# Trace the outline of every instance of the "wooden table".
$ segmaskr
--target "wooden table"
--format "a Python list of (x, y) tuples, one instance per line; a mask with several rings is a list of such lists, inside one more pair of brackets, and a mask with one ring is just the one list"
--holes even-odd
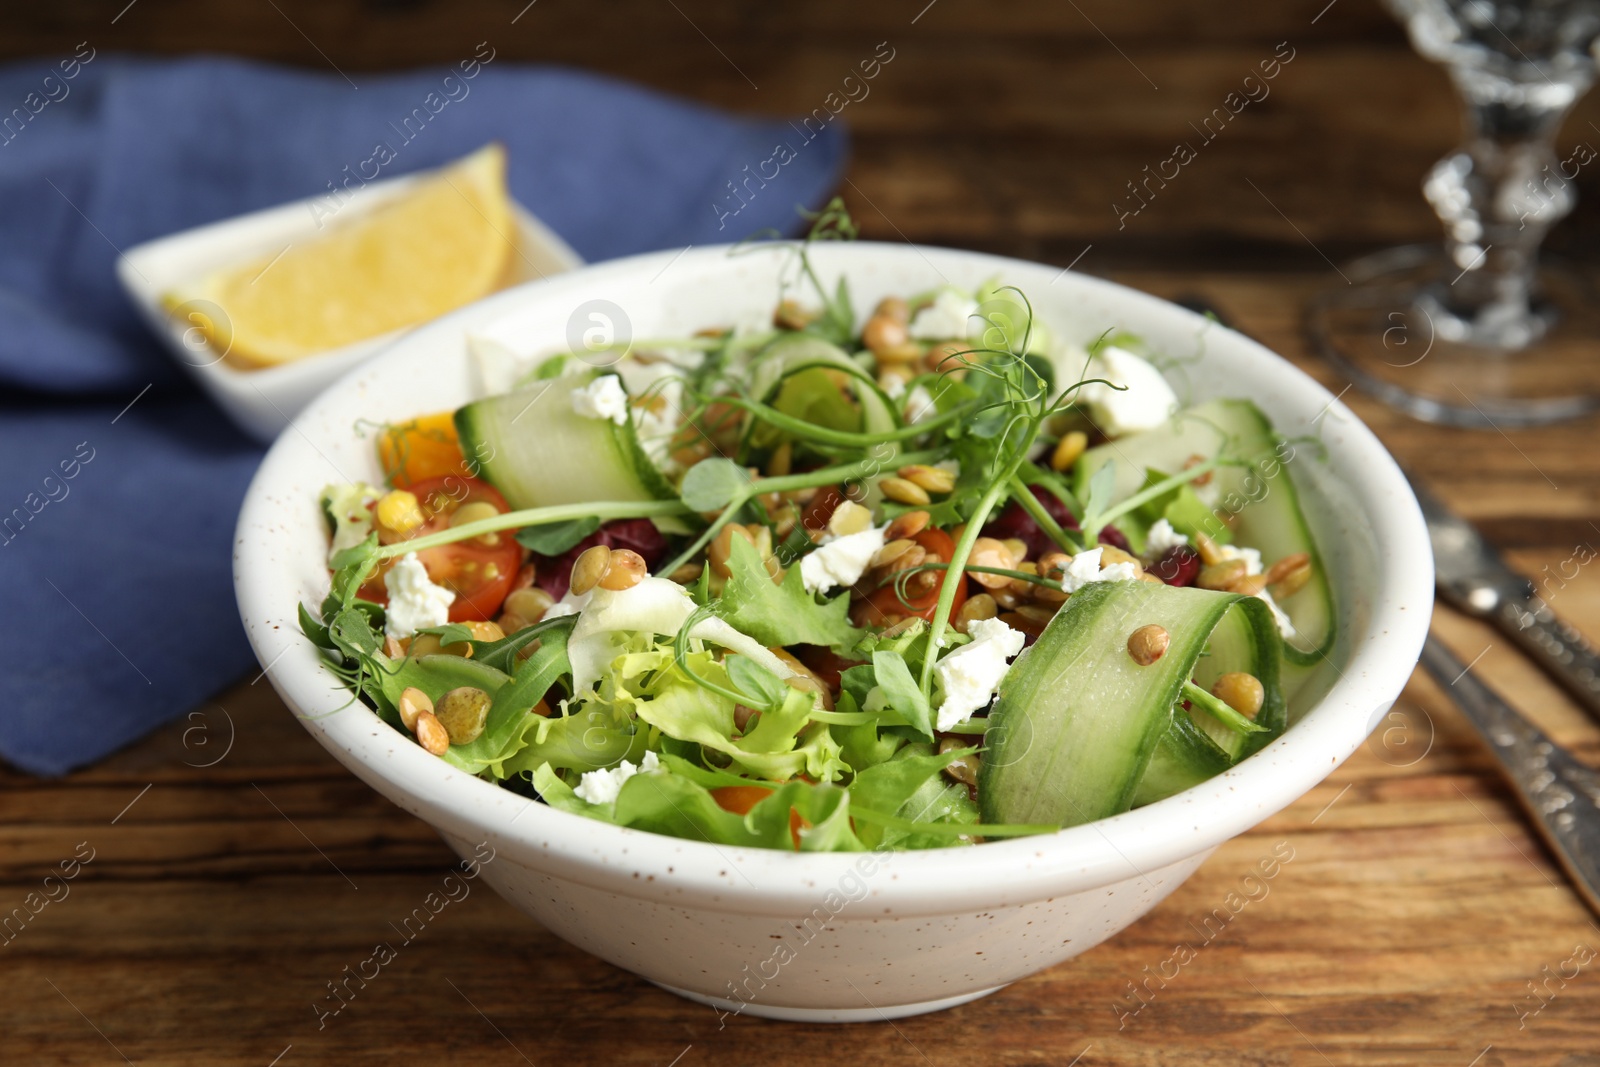
[[(1478, 741), (1429, 681), (1417, 677), (1371, 743), (1298, 803), (1228, 845), (1151, 914), (1106, 945), (975, 1004), (890, 1025), (804, 1026), (742, 1018), (720, 1031), (715, 1016), (559, 942), (484, 890), (452, 908), (323, 1031), (312, 1008), (324, 985), (435, 884), (453, 858), (429, 829), (365, 788), (316, 746), (254, 675), (141, 744), (85, 771), (52, 782), (1, 772), (0, 906), (19, 906), (63, 860), (79, 857), (79, 875), (1, 948), (0, 1064), (600, 1063), (1277, 1064), (1600, 1065), (1600, 958), (1561, 978), (1600, 949), (1600, 930), (1526, 826)], [(786, 12), (758, 3), (628, 1), (597, 10), (544, 0), (511, 23), (524, 1), (208, 4), (187, 1), (86, 16), (85, 5), (39, 5), (7, 26), (5, 54), (65, 54), (87, 35), (102, 49), (223, 49), (346, 72), (458, 58), (486, 37), (507, 57), (584, 63), (727, 107), (772, 115), (809, 110), (883, 39), (897, 50), (866, 100), (848, 109), (856, 150), (844, 192), (870, 237), (970, 246), (1079, 267), (1166, 296), (1200, 298), (1337, 390), (1343, 387), (1306, 354), (1298, 309), (1331, 275), (1326, 260), (1436, 233), (1416, 182), (1453, 139), (1453, 105), (1443, 76), (1416, 59), (1371, 0), (1201, 5), (1027, 0), (997, 8), (962, 0), (867, 5), (818, 0)], [(1600, 546), (1600, 478), (1591, 425), (1505, 435), (1436, 429), (1404, 420), (1349, 392), (1344, 398), (1397, 453), (1534, 575)], [(1600, 732), (1494, 633), (1441, 610), (1436, 626), (1464, 661), (1591, 762), (1600, 761)], [(1282, 40), (1296, 51), (1272, 89), (1138, 216), (1119, 228), (1111, 203)], [(1160, 964), (1280, 841), (1294, 853), (1272, 886), (1119, 1030), (1127, 984)], [(1545, 589), (1558, 611), (1600, 636), (1600, 581), (1588, 566)], [(1600, 214), (1589, 174), (1586, 202), (1556, 240), (1581, 252)], [(1586, 102), (1562, 141), (1600, 140), (1587, 124), (1600, 110)]]

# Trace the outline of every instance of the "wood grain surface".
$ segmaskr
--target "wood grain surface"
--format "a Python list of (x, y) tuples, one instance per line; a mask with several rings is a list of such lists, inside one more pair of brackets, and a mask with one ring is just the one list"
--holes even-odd
[[(1437, 689), (1419, 675), (1369, 745), (1299, 802), (1226, 846), (1144, 920), (1087, 954), (968, 1006), (895, 1023), (826, 1027), (717, 1017), (561, 943), (482, 888), (452, 907), (323, 1030), (311, 1006), (342, 967), (364, 958), (388, 917), (411, 910), (454, 860), (431, 831), (366, 788), (317, 747), (255, 674), (139, 745), (79, 774), (47, 781), (0, 770), (0, 913), (19, 905), (65, 862), (77, 873), (27, 925), (0, 938), (0, 1064), (770, 1064), (1213, 1064), (1600, 1065), (1600, 930), (1526, 826), (1484, 749)], [(101, 50), (234, 52), (349, 75), (452, 60), (488, 39), (508, 58), (581, 64), (741, 112), (776, 115), (809, 110), (881, 40), (898, 50), (867, 99), (847, 110), (855, 152), (843, 190), (869, 237), (975, 247), (1079, 268), (1168, 297), (1201, 300), (1338, 391), (1344, 387), (1306, 353), (1299, 310), (1344, 256), (1437, 234), (1417, 182), (1455, 138), (1455, 109), (1444, 74), (1420, 61), (1372, 0), (1221, 4), (1069, 0), (756, 3), (427, 0), (67, 2), (8, 12), (0, 56), (55, 55), (88, 38)], [(1570, 562), (1600, 542), (1600, 474), (1592, 424), (1508, 435), (1428, 428), (1350, 394), (1343, 398), (1439, 495), (1481, 524), (1565, 616), (1600, 638), (1600, 578)], [(1495, 633), (1440, 610), (1435, 626), (1462, 659), (1588, 762), (1600, 763), (1600, 731)], [(1251, 105), (1143, 210), (1120, 225), (1113, 203), (1283, 41), (1295, 52), (1263, 101)], [(1270, 887), (1135, 1014), (1127, 996), (1275, 846), (1294, 852)], [(1594, 176), (1582, 173), (1584, 203), (1553, 242), (1581, 259), (1600, 223)], [(1561, 143), (1600, 142), (1589, 101), (1569, 121)]]

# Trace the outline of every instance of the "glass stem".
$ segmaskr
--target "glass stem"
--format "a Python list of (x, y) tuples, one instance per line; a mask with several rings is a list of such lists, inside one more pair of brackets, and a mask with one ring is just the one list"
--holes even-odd
[(1445, 275), (1427, 296), (1435, 330), (1446, 339), (1508, 350), (1520, 349), (1539, 339), (1553, 322), (1549, 312), (1540, 306), (1537, 284), (1538, 249), (1550, 227), (1572, 210), (1575, 202), (1574, 176), (1596, 153), (1581, 143), (1569, 159), (1558, 158), (1553, 139), (1581, 89), (1571, 84), (1509, 81), (1466, 66), (1453, 66), (1450, 73), (1465, 102), (1464, 144), (1436, 164), (1424, 182), (1424, 194), (1444, 225), (1448, 258)]

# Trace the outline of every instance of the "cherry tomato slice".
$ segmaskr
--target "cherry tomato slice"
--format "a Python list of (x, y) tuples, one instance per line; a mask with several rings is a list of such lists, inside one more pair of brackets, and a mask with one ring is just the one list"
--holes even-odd
[(819, 489), (801, 513), (800, 525), (807, 530), (821, 530), (825, 529), (833, 513), (845, 498), (838, 486), (824, 486)]
[[(870, 595), (867, 602), (884, 616), (917, 617), (932, 622), (944, 583), (951, 579), (947, 570), (941, 575), (940, 582), (930, 591), (920, 596), (908, 594), (903, 602), (892, 582)], [(939, 529), (930, 527), (915, 535), (912, 540), (930, 554), (936, 554), (947, 562), (954, 554), (954, 543), (949, 534)], [(957, 580), (951, 611), (952, 618), (969, 596), (964, 573)]]
[[(493, 618), (514, 584), (522, 562), (521, 549), (509, 530), (494, 534), (492, 545), (479, 538), (423, 550), (417, 554), (431, 580), (457, 593), (448, 615), (451, 622), (479, 621)], [(407, 540), (448, 529), (453, 515), (464, 504), (486, 502), (502, 513), (511, 510), (500, 493), (484, 481), (456, 475), (418, 481), (409, 488), (416, 495), (427, 520), (408, 536)], [(380, 604), (387, 603), (387, 592), (381, 572), (362, 587), (359, 596)]]

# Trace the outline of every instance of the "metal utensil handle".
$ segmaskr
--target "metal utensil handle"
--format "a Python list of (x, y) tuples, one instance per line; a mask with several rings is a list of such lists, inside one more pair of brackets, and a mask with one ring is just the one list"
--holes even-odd
[(1496, 612), (1496, 622), (1543, 669), (1567, 688), (1592, 716), (1600, 720), (1600, 655), (1579, 631), (1558, 617), (1541, 598), (1534, 597), (1506, 597), (1501, 600)]
[(1484, 685), (1474, 674), (1430, 634), (1424, 646), (1420, 662), (1473, 724), (1499, 760), (1535, 826), (1557, 856), (1581, 896), (1592, 909), (1600, 913), (1600, 774), (1575, 761), (1571, 755)]

